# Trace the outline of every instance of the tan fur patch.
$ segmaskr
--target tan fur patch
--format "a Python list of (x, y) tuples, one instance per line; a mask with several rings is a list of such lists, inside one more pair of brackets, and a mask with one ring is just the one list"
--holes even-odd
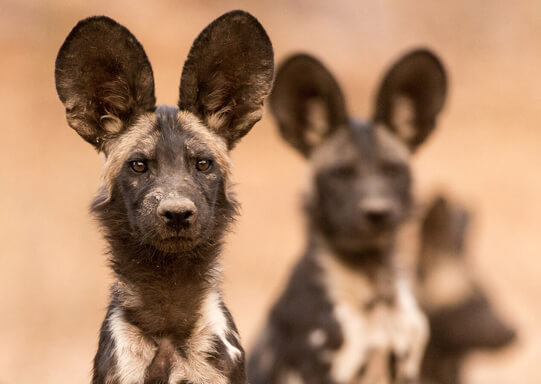
[(300, 374), (294, 370), (290, 369), (287, 370), (280, 375), (280, 380), (278, 381), (279, 383), (288, 384), (305, 384)]
[(157, 119), (155, 113), (147, 113), (140, 116), (136, 123), (120, 136), (107, 143), (104, 149), (104, 153), (106, 157), (104, 168), (104, 182), (110, 195), (114, 180), (122, 168), (129, 155), (136, 146), (142, 154), (152, 157), (156, 142), (157, 136), (152, 134)]
[[(179, 111), (177, 118), (183, 129), (189, 131), (206, 145), (214, 155), (216, 161), (220, 167), (223, 175), (226, 188), (226, 193), (229, 194), (229, 190), (231, 187), (231, 180), (232, 164), (227, 145), (224, 139), (206, 127), (201, 121), (201, 120), (192, 113), (187, 111)], [(187, 149), (191, 144), (190, 139), (189, 138), (186, 142)]]
[(422, 296), (423, 306), (432, 311), (443, 308), (455, 306), (460, 304), (473, 295), (474, 286), (467, 273), (467, 267), (462, 260), (455, 256), (437, 255), (434, 260), (427, 270), (427, 274), (422, 284)]
[(305, 133), (305, 141), (312, 147), (317, 147), (322, 141), (329, 128), (328, 125), (328, 112), (324, 105), (322, 100), (317, 99), (307, 101), (307, 108), (308, 128)]
[(317, 146), (310, 156), (310, 161), (313, 169), (324, 169), (337, 166), (339, 162), (347, 163), (351, 162), (351, 159), (357, 159), (357, 150), (355, 146), (347, 145), (346, 144), (349, 139), (348, 131), (345, 129), (337, 129), (336, 133), (331, 135), (328, 140), (324, 140), (321, 145)]
[(394, 135), (384, 126), (379, 124), (375, 126), (375, 135), (377, 139), (377, 144), (379, 148), (381, 155), (388, 160), (392, 161), (408, 163), (412, 154), (404, 142), (401, 141)]
[(414, 125), (415, 117), (415, 106), (413, 100), (405, 96), (397, 95), (392, 100), (392, 123), (394, 127), (396, 127), (398, 136), (402, 138), (405, 142), (409, 142), (416, 134), (416, 130)]
[(223, 126), (227, 124), (230, 119), (230, 117), (228, 114), (229, 110), (227, 108), (216, 113), (211, 114), (207, 115), (205, 119), (207, 126), (211, 129), (215, 131), (218, 131), (223, 128)]
[(112, 134), (116, 134), (120, 132), (124, 127), (124, 125), (121, 120), (117, 117), (113, 115), (109, 115), (104, 115), (100, 117), (100, 122), (101, 120), (104, 124), (104, 128), (108, 133)]
[(334, 314), (342, 329), (344, 336), (344, 343), (331, 359), (331, 375), (336, 382), (353, 382), (362, 366), (366, 367), (365, 373), (370, 383), (391, 383), (387, 363), (382, 365), (382, 361), (388, 362), (388, 357), (391, 352), (399, 356), (397, 368), (398, 379), (411, 380), (417, 378), (428, 335), (428, 325), (425, 317), (419, 309), (413, 295), (412, 290), (404, 275), (396, 271), (387, 271), (392, 279), (385, 285), (390, 285), (395, 299), (392, 305), (376, 305), (369, 309), (364, 305), (373, 302), (381, 294), (379, 284), (361, 271), (353, 271), (345, 265), (324, 244), (318, 258), (324, 274), (323, 283), (334, 306)]
[(326, 332), (322, 329), (320, 328), (316, 328), (309, 333), (308, 337), (308, 341), (310, 345), (316, 348), (323, 346), (327, 340), (327, 336)]

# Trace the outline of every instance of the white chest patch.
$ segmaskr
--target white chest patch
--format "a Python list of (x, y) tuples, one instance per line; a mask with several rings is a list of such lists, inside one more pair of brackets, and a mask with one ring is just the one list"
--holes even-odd
[(397, 357), (396, 371), (399, 378), (412, 379), (417, 378), (428, 335), (428, 327), (426, 319), (418, 308), (410, 287), (406, 280), (397, 274), (389, 282), (389, 287), (384, 290), (384, 296), (391, 294), (394, 299), (390, 302), (381, 299), (381, 288), (361, 272), (350, 269), (335, 256), (328, 252), (322, 252), (319, 261), (324, 273), (324, 284), (330, 299), (334, 306), (334, 314), (341, 328), (343, 336), (343, 344), (331, 358), (331, 377), (338, 383), (360, 383), (383, 384), (390, 383), (389, 359), (392, 353)]
[(223, 342), (230, 357), (233, 361), (237, 361), (241, 356), (241, 351), (235, 347), (228, 341), (227, 336), (231, 335), (237, 339), (239, 337), (233, 330), (229, 329), (225, 315), (221, 307), (220, 295), (215, 291), (211, 291), (204, 300), (201, 310), (201, 316), (196, 325), (187, 349), (187, 355), (185, 359), (180, 358), (173, 367), (169, 379), (169, 384), (177, 384), (182, 380), (186, 380), (194, 384), (205, 384), (209, 383), (224, 384), (228, 384), (228, 379), (206, 360), (210, 353), (214, 352), (214, 339), (217, 337)]
[(109, 319), (109, 328), (115, 344), (116, 370), (108, 375), (106, 383), (134, 384), (143, 383), (145, 377), (146, 369), (152, 361), (157, 351), (157, 345), (153, 342), (145, 338), (140, 329), (130, 324), (124, 320), (121, 309), (116, 309), (111, 315)]
[[(241, 357), (242, 352), (228, 341), (228, 336), (238, 340), (238, 334), (229, 328), (226, 317), (223, 311), (219, 293), (215, 291), (210, 291), (204, 300), (201, 309), (201, 315), (185, 348), (187, 355), (181, 356), (177, 351), (172, 358), (168, 384), (177, 384), (184, 379), (194, 384), (227, 384), (229, 380), (208, 361), (208, 357), (215, 352), (215, 343), (218, 338), (225, 346), (230, 359), (235, 362)], [(112, 314), (109, 321), (111, 334), (115, 344), (116, 370), (109, 375), (106, 383), (135, 384), (144, 384), (146, 370), (151, 364), (158, 351), (159, 340), (150, 340), (142, 334), (141, 330), (125, 321), (121, 309), (117, 309)]]

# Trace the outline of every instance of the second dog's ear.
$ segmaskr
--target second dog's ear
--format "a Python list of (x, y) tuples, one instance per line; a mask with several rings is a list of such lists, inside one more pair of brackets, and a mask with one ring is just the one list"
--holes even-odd
[(287, 59), (281, 66), (277, 72), (274, 88), (270, 97), (270, 107), (278, 123), (281, 136), (304, 155), (309, 156), (313, 149), (338, 128), (348, 123), (348, 117), (342, 92), (336, 80), (320, 61), (306, 54), (298, 54)]
[(202, 31), (194, 42), (184, 66), (181, 79), (179, 105), (180, 110), (190, 111), (200, 118), (213, 131), (224, 138), (230, 148), (262, 118), (264, 98), (269, 94), (272, 84), (274, 67), (272, 45), (264, 29), (254, 17), (244, 11), (232, 11), (218, 18)]
[(385, 76), (379, 90), (376, 101), (376, 107), (374, 121), (383, 123), (395, 134), (413, 150), (414, 150), (425, 140), (435, 127), (436, 119), (445, 102), (447, 86), (446, 74), (443, 66), (439, 59), (430, 51), (422, 49), (418, 49), (407, 54), (395, 63)]
[(153, 111), (155, 107), (154, 82), (152, 69), (142, 46), (128, 30), (110, 18), (101, 16), (88, 18), (79, 22), (70, 33), (61, 48), (56, 59), (55, 74), (56, 88), (59, 96), (66, 109), (68, 123), (77, 133), (99, 150), (103, 149), (104, 142), (120, 133), (132, 123), (141, 113)]
[(432, 247), (430, 248), (446, 251), (446, 254), (462, 255), (464, 251), (471, 215), (466, 208), (450, 202), (443, 196), (439, 196), (434, 199), (429, 208), (424, 219), (422, 227), (422, 245)]

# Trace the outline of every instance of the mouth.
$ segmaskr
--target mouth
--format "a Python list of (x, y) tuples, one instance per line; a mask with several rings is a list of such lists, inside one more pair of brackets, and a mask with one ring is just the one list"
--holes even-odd
[(176, 235), (165, 237), (162, 238), (161, 241), (166, 242), (175, 242), (188, 241), (192, 241), (194, 240), (193, 237), (182, 234), (178, 234)]
[(395, 228), (395, 227), (391, 225), (387, 225), (383, 226), (384, 225), (380, 226), (370, 226), (365, 230), (363, 234), (367, 236), (371, 237), (375, 239), (378, 239), (382, 237), (386, 237), (390, 234), (394, 232)]
[(158, 239), (153, 242), (155, 247), (160, 250), (167, 253), (174, 253), (179, 252), (188, 251), (192, 249), (199, 244), (198, 239), (192, 236), (188, 236), (187, 234), (175, 234)]

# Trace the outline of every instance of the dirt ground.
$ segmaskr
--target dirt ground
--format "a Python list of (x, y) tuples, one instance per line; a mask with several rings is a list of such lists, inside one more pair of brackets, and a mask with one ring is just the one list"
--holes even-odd
[[(541, 299), (541, 176), (539, 171), (541, 164), (541, 1), (502, 2), (492, 0), (439, 2), (420, 0), (415, 2), (294, 0), (258, 1), (116, 1), (0, 0), (0, 95), (1, 115), (0, 164), (0, 383), (88, 383), (99, 328), (106, 307), (111, 279), (104, 254), (105, 246), (95, 223), (88, 213), (88, 205), (100, 181), (101, 163), (94, 151), (67, 126), (63, 108), (55, 93), (53, 71), (55, 56), (66, 35), (79, 19), (96, 14), (107, 14), (127, 26), (143, 44), (154, 67), (158, 103), (176, 104), (181, 67), (193, 39), (209, 21), (230, 9), (242, 8), (258, 16), (273, 41), (277, 62), (293, 51), (309, 51), (325, 61), (342, 83), (352, 115), (367, 116), (372, 112), (372, 98), (382, 70), (403, 51), (419, 45), (433, 47), (445, 61), (451, 80), (450, 96), (437, 131), (415, 159), (416, 188), (420, 197), (444, 188), (476, 211), (475, 234), (472, 244), (473, 265), (502, 313), (521, 333), (514, 347), (498, 355), (475, 355), (468, 361), (467, 382), (473, 384), (541, 384)], [(304, 247), (304, 228), (299, 206), (307, 169), (302, 159), (279, 140), (269, 113), (233, 152), (235, 181), (243, 213), (228, 241), (224, 258), (226, 299), (240, 329), (246, 347), (250, 346), (270, 304), (280, 291), (292, 265)]]

